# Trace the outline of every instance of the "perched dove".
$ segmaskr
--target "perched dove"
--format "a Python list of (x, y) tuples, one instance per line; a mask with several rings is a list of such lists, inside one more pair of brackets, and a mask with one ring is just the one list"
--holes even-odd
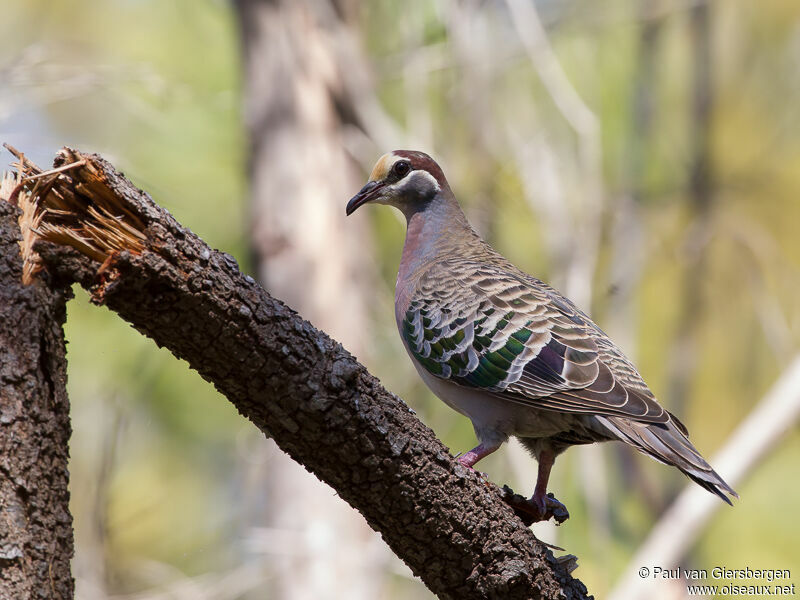
[(569, 446), (617, 439), (664, 463), (675, 466), (696, 483), (731, 504), (726, 494), (737, 496), (733, 489), (716, 473), (689, 441), (687, 429), (676, 417), (661, 407), (631, 362), (587, 315), (553, 288), (517, 268), (480, 238), (469, 224), (436, 161), (422, 152), (399, 150), (380, 157), (366, 185), (347, 204), (348, 215), (367, 202), (396, 206), (407, 218), (407, 232), (396, 284), (395, 315), (402, 340), (421, 378), (441, 400), (471, 420), (480, 445), (458, 458), (468, 468), (497, 449), (512, 435), (518, 437), (539, 462), (538, 479), (528, 510), (533, 520), (548, 519), (565, 508), (545, 490), (555, 457)]

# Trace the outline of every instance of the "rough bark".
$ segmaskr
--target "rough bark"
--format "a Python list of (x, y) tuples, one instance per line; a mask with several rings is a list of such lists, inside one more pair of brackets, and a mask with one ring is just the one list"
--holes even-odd
[(28, 286), (22, 284), (22, 259), (20, 253), (19, 209), (10, 203), (0, 201), (0, 599), (57, 598), (67, 600), (73, 598), (74, 584), (70, 570), (70, 560), (73, 554), (72, 518), (69, 509), (68, 475), (69, 405), (65, 387), (66, 379), (65, 347), (62, 328), (65, 318), (65, 302), (69, 292), (41, 281)]
[(105, 304), (158, 344), (184, 359), (286, 452), (333, 488), (362, 515), (435, 594), (443, 598), (586, 598), (585, 586), (571, 577), (501, 499), (497, 487), (457, 463), (447, 449), (401, 400), (384, 389), (342, 346), (311, 325), (240, 272), (234, 258), (210, 248), (99, 157), (63, 149), (56, 160), (57, 166), (77, 162), (76, 166), (39, 187), (42, 206), (60, 206), (65, 212), (45, 214), (36, 246), (49, 272), (76, 280), (90, 291), (95, 302)]

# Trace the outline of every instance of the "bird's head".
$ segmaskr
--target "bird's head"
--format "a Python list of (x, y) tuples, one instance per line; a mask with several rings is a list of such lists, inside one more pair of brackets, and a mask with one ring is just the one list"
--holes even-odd
[(422, 210), (443, 193), (450, 195), (450, 189), (441, 168), (431, 157), (422, 152), (402, 150), (396, 150), (382, 156), (375, 165), (366, 184), (347, 204), (346, 214), (350, 215), (359, 207), (369, 202), (391, 205), (401, 210), (407, 217)]

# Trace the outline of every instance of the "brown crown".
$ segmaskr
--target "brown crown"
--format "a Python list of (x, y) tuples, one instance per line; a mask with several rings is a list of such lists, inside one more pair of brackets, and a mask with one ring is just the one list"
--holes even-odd
[(412, 169), (419, 170), (424, 170), (432, 175), (443, 189), (449, 187), (448, 183), (442, 170), (436, 162), (427, 154), (419, 151), (403, 150), (394, 150), (392, 154), (406, 159), (411, 163)]

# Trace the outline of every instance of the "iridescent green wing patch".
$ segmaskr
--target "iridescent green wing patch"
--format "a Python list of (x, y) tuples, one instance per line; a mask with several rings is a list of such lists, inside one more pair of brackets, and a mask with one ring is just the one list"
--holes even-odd
[[(452, 380), (462, 385), (495, 391), (503, 390), (509, 383), (518, 379), (526, 362), (532, 357), (548, 336), (541, 323), (528, 318), (516, 311), (500, 311), (489, 301), (482, 302), (467, 315), (455, 315), (453, 311), (432, 306), (418, 300), (411, 303), (403, 321), (403, 336), (413, 356), (430, 372), (439, 377)], [(533, 332), (536, 326), (543, 330), (537, 335)]]
[(412, 354), (427, 370), (438, 377), (449, 378), (465, 374), (470, 370), (469, 360), (474, 352), (470, 353), (470, 345), (472, 338), (473, 324), (463, 317), (458, 317), (451, 319), (445, 318), (441, 311), (426, 309), (423, 303), (416, 301), (410, 305), (402, 324), (402, 335)]

